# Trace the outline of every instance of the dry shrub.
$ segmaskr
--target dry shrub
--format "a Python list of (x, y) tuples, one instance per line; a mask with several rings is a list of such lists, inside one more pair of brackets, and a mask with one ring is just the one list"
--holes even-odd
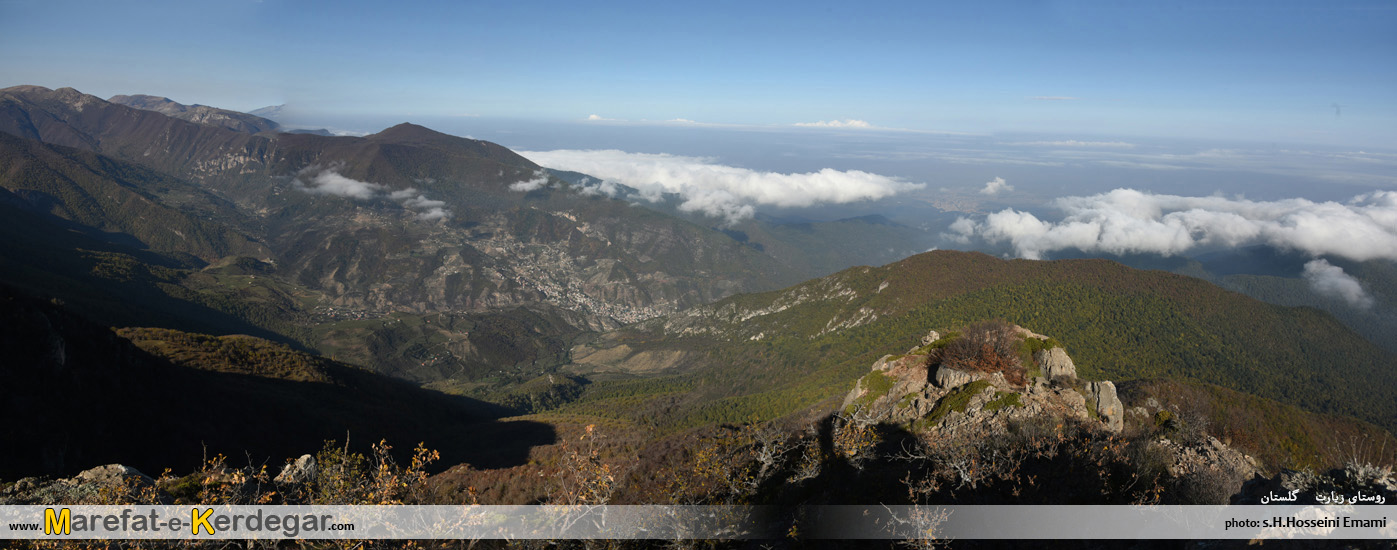
[(989, 374), (1001, 373), (1010, 384), (1021, 386), (1026, 385), (1026, 370), (1019, 357), (1018, 352), (1021, 336), (1014, 330), (1013, 326), (1003, 321), (983, 321), (968, 326), (962, 332), (960, 337), (947, 344), (940, 356), (941, 363), (948, 367), (965, 371), (976, 371)]

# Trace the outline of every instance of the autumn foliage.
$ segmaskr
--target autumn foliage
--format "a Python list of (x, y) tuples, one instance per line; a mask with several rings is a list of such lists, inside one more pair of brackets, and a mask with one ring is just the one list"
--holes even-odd
[(961, 336), (948, 343), (933, 360), (939, 359), (940, 364), (957, 370), (979, 372), (990, 374), (1001, 373), (1009, 383), (1018, 386), (1024, 386), (1026, 382), (1026, 369), (1018, 355), (1019, 344), (1022, 338), (1012, 325), (1002, 321), (983, 321), (968, 326), (961, 332)]

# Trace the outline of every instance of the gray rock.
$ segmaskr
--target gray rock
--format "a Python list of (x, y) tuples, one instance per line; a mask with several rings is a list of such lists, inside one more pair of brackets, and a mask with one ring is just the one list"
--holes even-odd
[(1050, 379), (1059, 377), (1072, 378), (1077, 378), (1075, 366), (1072, 360), (1062, 348), (1053, 348), (1049, 350), (1041, 350), (1036, 353), (1034, 359), (1042, 369), (1046, 377)]
[(1111, 432), (1120, 432), (1123, 428), (1123, 419), (1124, 407), (1118, 396), (1114, 385), (1111, 381), (1088, 382), (1085, 395), (1087, 406), (1096, 411)]
[(940, 339), (941, 335), (935, 330), (931, 330), (928, 334), (921, 339), (921, 344), (924, 346), (928, 345)]
[(304, 454), (293, 462), (286, 465), (273, 481), (280, 484), (299, 483), (305, 483), (314, 480), (317, 474), (317, 466), (315, 458), (309, 454)]
[(80, 472), (73, 480), (80, 483), (105, 484), (123, 484), (133, 479), (138, 486), (154, 486), (154, 480), (135, 468), (119, 464), (109, 464)]
[(965, 372), (942, 365), (937, 368), (934, 381), (936, 386), (948, 389), (969, 383), (984, 377), (979, 373)]

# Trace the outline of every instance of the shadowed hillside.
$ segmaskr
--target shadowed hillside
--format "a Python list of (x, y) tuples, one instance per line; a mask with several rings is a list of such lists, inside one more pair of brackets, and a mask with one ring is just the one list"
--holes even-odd
[(7, 450), (0, 458), (0, 479), (39, 474), (68, 474), (105, 463), (120, 462), (150, 472), (196, 468), (206, 456), (225, 454), (235, 463), (278, 465), (284, 458), (318, 450), (324, 440), (348, 438), (359, 449), (381, 440), (422, 442), (442, 452), (444, 466), (466, 462), (482, 467), (503, 467), (523, 463), (530, 447), (554, 442), (551, 427), (527, 421), (497, 422), (500, 407), (460, 397), (448, 396), (251, 337), (237, 336), (214, 337), (160, 329), (122, 329), (119, 334), (64, 311), (59, 305), (0, 288), (0, 381), (0, 400)]

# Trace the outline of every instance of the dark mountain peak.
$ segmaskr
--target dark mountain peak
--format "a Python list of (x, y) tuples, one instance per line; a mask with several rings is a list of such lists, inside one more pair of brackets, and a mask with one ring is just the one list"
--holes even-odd
[(404, 122), (365, 137), (373, 141), (429, 143), (448, 140), (465, 140), (461, 138), (442, 133), (420, 125)]
[(449, 135), (420, 125), (404, 122), (363, 138), (373, 143), (416, 146), (454, 154), (463, 154), (483, 157), (505, 164), (532, 170), (540, 169), (537, 165), (507, 148), (491, 142)]
[(0, 93), (6, 92), (13, 93), (49, 93), (54, 90), (41, 86), (33, 85), (18, 85), (6, 88), (0, 89)]

